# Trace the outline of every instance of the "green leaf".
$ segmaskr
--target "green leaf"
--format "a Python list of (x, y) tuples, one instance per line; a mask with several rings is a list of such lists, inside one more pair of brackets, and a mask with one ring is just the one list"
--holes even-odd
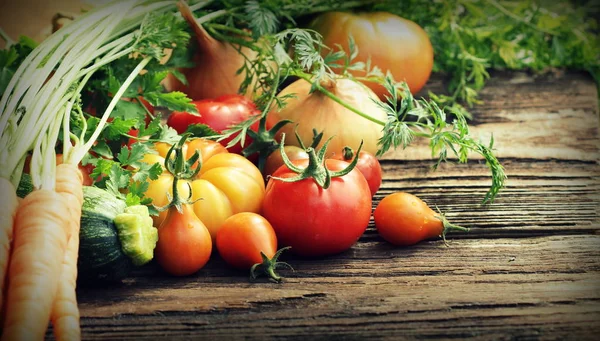
[(141, 125), (139, 129), (139, 136), (152, 136), (159, 132), (161, 130), (162, 122), (161, 124), (161, 119), (160, 117), (156, 117), (150, 121), (147, 126)]
[(139, 198), (143, 198), (145, 193), (148, 189), (150, 184), (146, 181), (133, 181), (130, 185), (128, 189), (130, 194), (134, 196)]
[(104, 129), (103, 134), (108, 140), (114, 140), (125, 134), (127, 134), (133, 126), (134, 127), (138, 122), (138, 119), (130, 119), (124, 120), (120, 118), (115, 118), (113, 121), (106, 125)]
[(165, 125), (161, 125), (161, 129), (160, 132), (157, 137), (157, 140), (167, 143), (172, 145), (177, 143), (180, 139), (182, 137), (178, 135), (177, 131), (170, 127)]
[(91, 173), (90, 176), (94, 179), (108, 175), (112, 167), (115, 163), (114, 161), (101, 158), (96, 161), (95, 167)]
[(113, 155), (112, 151), (108, 145), (104, 140), (97, 140), (97, 142), (93, 147), (92, 145), (91, 151), (102, 157), (110, 159), (114, 156)]
[(165, 107), (170, 110), (175, 111), (189, 112), (193, 113), (197, 113), (197, 107), (193, 104), (191, 99), (187, 97), (185, 93), (177, 91), (167, 92), (159, 92), (155, 91), (151, 92), (144, 93), (144, 98), (154, 106), (157, 107)]
[(132, 126), (138, 126), (139, 122), (143, 121), (147, 113), (145, 109), (136, 101), (131, 101), (119, 100), (115, 108), (111, 114), (111, 117), (129, 121), (136, 121)]
[(161, 174), (163, 173), (163, 167), (159, 162), (155, 163), (147, 170), (148, 176), (149, 179), (154, 180), (158, 179)]
[(139, 205), (141, 204), (141, 200), (140, 197), (130, 192), (126, 194), (125, 200), (126, 204), (129, 208), (129, 206)]
[(120, 189), (125, 188), (129, 185), (130, 176), (128, 172), (120, 167), (119, 163), (113, 163), (110, 169), (106, 183), (106, 189), (115, 195), (120, 197), (121, 195)]
[(185, 132), (187, 133), (191, 133), (193, 137), (210, 137), (219, 136), (220, 134), (219, 132), (213, 129), (209, 126), (205, 124), (193, 124), (188, 126)]

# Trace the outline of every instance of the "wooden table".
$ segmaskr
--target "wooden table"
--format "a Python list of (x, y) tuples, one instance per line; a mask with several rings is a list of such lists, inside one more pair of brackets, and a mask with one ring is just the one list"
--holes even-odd
[[(590, 339), (600, 331), (600, 238), (599, 203), (600, 199), (598, 109), (596, 88), (590, 76), (582, 72), (536, 77), (523, 73), (495, 73), (480, 96), (484, 103), (473, 108), (472, 133), (487, 141), (493, 131), (497, 152), (509, 175), (508, 185), (492, 206), (479, 205), (490, 183), (489, 173), (482, 162), (474, 158), (467, 164), (447, 164), (432, 173), (430, 153), (425, 143), (388, 154), (382, 160), (385, 175), (382, 187), (375, 197), (374, 206), (385, 195), (398, 191), (408, 191), (439, 207), (454, 223), (473, 228), (470, 233), (452, 233), (449, 248), (439, 240), (424, 242), (414, 247), (396, 248), (381, 240), (372, 224), (356, 245), (345, 253), (323, 259), (306, 260), (290, 257), (284, 258), (296, 268), (295, 272), (281, 272), (287, 277), (281, 285), (265, 281), (249, 282), (247, 274), (229, 269), (217, 256), (204, 269), (189, 278), (175, 278), (164, 275), (153, 265), (141, 269), (120, 285), (102, 288), (79, 288), (79, 299), (84, 339), (236, 339), (246, 337), (258, 339), (362, 339), (368, 337), (399, 339)], [(427, 89), (442, 90), (441, 81), (434, 78)]]

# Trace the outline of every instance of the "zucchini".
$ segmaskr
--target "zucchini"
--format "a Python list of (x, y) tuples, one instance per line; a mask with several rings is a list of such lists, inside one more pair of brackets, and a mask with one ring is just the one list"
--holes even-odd
[[(83, 202), (80, 225), (80, 238), (78, 264), (78, 281), (83, 282), (110, 281), (119, 281), (130, 273), (134, 265), (143, 265), (152, 259), (158, 236), (157, 229), (152, 226), (152, 220), (146, 206), (135, 206), (127, 207), (125, 202), (105, 190), (91, 186), (83, 186)], [(17, 190), (18, 197), (24, 197), (33, 190), (31, 178), (28, 174), (23, 174)]]
[(132, 261), (123, 251), (114, 220), (117, 215), (124, 212), (126, 206), (125, 202), (97, 187), (83, 186), (84, 201), (82, 209), (80, 232), (80, 241), (78, 263), (78, 279), (85, 282), (101, 280), (102, 281), (117, 281), (122, 279), (130, 273), (132, 266)]
[(122, 246), (123, 252), (132, 259), (134, 265), (139, 266), (148, 263), (153, 257), (153, 251), (158, 240), (158, 230), (153, 225), (153, 220), (150, 216), (148, 207), (143, 205), (135, 205), (126, 208), (124, 213), (117, 215), (114, 220)]

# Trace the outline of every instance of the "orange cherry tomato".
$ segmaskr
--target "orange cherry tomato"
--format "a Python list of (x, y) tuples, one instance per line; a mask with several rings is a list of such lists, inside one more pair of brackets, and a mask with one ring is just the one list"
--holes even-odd
[(184, 204), (180, 213), (175, 207), (169, 208), (165, 219), (158, 228), (158, 242), (155, 250), (157, 263), (167, 272), (172, 275), (179, 276), (184, 276), (192, 274), (201, 269), (209, 260), (212, 250), (212, 240), (209, 232), (203, 223), (195, 214), (192, 207)]
[(412, 245), (424, 240), (444, 236), (448, 230), (456, 230), (467, 231), (469, 230), (449, 223), (442, 214), (434, 211), (423, 201), (419, 198), (411, 194), (403, 192), (397, 192), (384, 197), (377, 206), (373, 214), (376, 228), (379, 234), (386, 240), (394, 245), (403, 246)]
[(273, 258), (277, 250), (277, 240), (274, 229), (268, 221), (263, 217), (255, 213), (246, 212), (233, 215), (226, 219), (217, 233), (216, 244), (217, 249), (222, 258), (230, 265), (239, 269), (250, 269), (253, 265), (262, 263), (261, 251), (269, 258)]

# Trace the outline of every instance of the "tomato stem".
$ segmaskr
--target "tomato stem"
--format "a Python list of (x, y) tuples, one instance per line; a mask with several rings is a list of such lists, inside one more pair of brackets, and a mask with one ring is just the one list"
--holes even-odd
[[(184, 133), (179, 141), (169, 149), (166, 155), (164, 165), (166, 170), (173, 175), (172, 192), (172, 198), (170, 198), (168, 192), (169, 203), (162, 207), (157, 207), (158, 211), (162, 212), (174, 206), (181, 214), (182, 210), (182, 205), (192, 204), (196, 201), (191, 201), (192, 195), (191, 184), (187, 183), (189, 190), (189, 196), (185, 199), (180, 198), (178, 187), (178, 181), (181, 179), (192, 179), (198, 174), (202, 166), (202, 161), (198, 150), (188, 159), (186, 160), (183, 154), (182, 148), (190, 134), (191, 133)], [(198, 161), (198, 166), (194, 168), (193, 165)], [(172, 156), (175, 152), (174, 160)]]
[[(361, 150), (363, 143), (362, 139), (356, 155), (356, 156), (350, 164), (345, 168), (339, 171), (331, 172), (325, 164), (325, 157), (327, 147), (333, 137), (330, 137), (324, 144), (322, 148), (317, 151), (312, 145), (304, 150), (308, 155), (309, 162), (307, 168), (302, 168), (298, 167), (291, 162), (284, 150), (284, 146), (285, 134), (282, 134), (282, 139), (280, 145), (280, 152), (284, 163), (289, 169), (297, 174), (297, 176), (288, 178), (270, 177), (273, 179), (285, 182), (295, 182), (310, 178), (312, 178), (321, 188), (326, 189), (331, 185), (331, 178), (344, 176), (352, 171), (355, 167), (358, 161), (358, 152)], [(320, 139), (319, 135), (315, 135), (315, 140)]]
[(439, 215), (435, 217), (440, 220), (441, 220), (443, 227), (441, 235), (445, 245), (449, 247), (449, 245), (446, 239), (446, 234), (450, 231), (460, 231), (467, 232), (471, 229), (450, 223), (447, 219), (444, 213), (441, 212), (437, 207), (436, 205), (436, 210), (437, 208)]
[(283, 278), (276, 273), (277, 268), (287, 268), (294, 271), (293, 267), (289, 264), (285, 262), (279, 262), (278, 259), (282, 253), (282, 252), (291, 248), (292, 247), (288, 246), (277, 251), (274, 256), (270, 260), (261, 250), (262, 263), (258, 263), (254, 264), (251, 268), (251, 278), (255, 280), (258, 276), (257, 269), (261, 269), (261, 273), (268, 275), (270, 280), (279, 283)]
[(352, 148), (348, 146), (345, 146), (342, 151), (343, 159), (346, 161), (353, 159), (354, 155), (354, 152)]
[(298, 77), (308, 82), (312, 85), (316, 87), (319, 92), (320, 92), (345, 108), (372, 122), (373, 122), (382, 126), (385, 126), (386, 122), (377, 119), (355, 108), (344, 101), (323, 86), (322, 84), (313, 82), (312, 77), (314, 76), (301, 72), (294, 72), (293, 75)]

